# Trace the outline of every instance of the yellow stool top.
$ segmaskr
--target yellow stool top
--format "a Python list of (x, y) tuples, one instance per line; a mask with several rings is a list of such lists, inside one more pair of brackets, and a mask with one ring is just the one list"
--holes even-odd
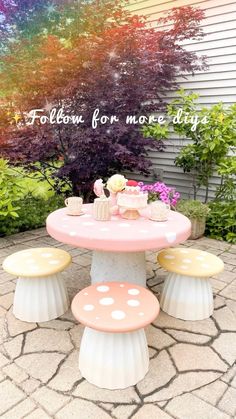
[(68, 252), (60, 249), (54, 248), (34, 248), (28, 249), (14, 253), (6, 258), (3, 263), (3, 269), (9, 273), (21, 277), (43, 277), (55, 274), (65, 269), (69, 265), (71, 261), (71, 257)]
[(218, 257), (210, 253), (200, 250), (196, 249), (180, 248), (170, 248), (160, 252), (157, 257), (159, 264), (165, 269), (171, 272), (196, 277), (209, 277), (214, 275), (224, 270), (224, 264), (222, 260)]

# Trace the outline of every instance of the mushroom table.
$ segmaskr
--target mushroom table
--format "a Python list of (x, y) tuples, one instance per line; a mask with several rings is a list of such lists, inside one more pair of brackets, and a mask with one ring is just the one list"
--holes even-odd
[(48, 216), (46, 224), (49, 235), (58, 241), (78, 247), (81, 247), (93, 250), (91, 270), (91, 275), (92, 283), (106, 281), (116, 281), (121, 282), (125, 281), (146, 287), (146, 270), (145, 251), (153, 249), (163, 249), (185, 241), (189, 237), (191, 230), (191, 224), (188, 218), (175, 211), (170, 211), (168, 220), (163, 222), (158, 222), (148, 219), (149, 209), (142, 211), (140, 218), (135, 220), (126, 220), (119, 216), (112, 216), (109, 221), (96, 221), (93, 217), (92, 212), (93, 204), (85, 204), (83, 207), (83, 214), (79, 216), (71, 216), (66, 214), (66, 209), (64, 208), (55, 211)]

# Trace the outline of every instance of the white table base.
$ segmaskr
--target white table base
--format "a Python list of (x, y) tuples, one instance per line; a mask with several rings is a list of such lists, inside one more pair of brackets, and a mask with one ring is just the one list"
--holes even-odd
[(136, 284), (141, 286), (146, 287), (146, 265), (145, 252), (116, 252), (94, 251), (93, 253), (91, 269), (91, 277), (92, 283), (111, 281), (122, 282), (127, 282)]
[(174, 317), (184, 320), (200, 320), (205, 319), (211, 316), (213, 312), (213, 295), (211, 285), (208, 278), (204, 278), (181, 275), (174, 273), (169, 273), (165, 280), (160, 302), (160, 305), (163, 311)]
[(64, 284), (64, 281), (60, 273), (49, 276), (36, 278), (28, 277), (21, 277), (17, 279), (16, 289), (15, 291), (13, 307), (13, 313), (15, 317), (23, 321), (30, 322), (42, 322), (54, 319), (66, 312), (69, 306), (69, 302), (66, 288)]
[(86, 327), (81, 342), (79, 358), (79, 368), (82, 375), (89, 382), (99, 387), (109, 389), (122, 389), (134, 385), (138, 382), (143, 379), (148, 370), (149, 362), (149, 356), (145, 332), (143, 329), (127, 333), (109, 333), (99, 331)]

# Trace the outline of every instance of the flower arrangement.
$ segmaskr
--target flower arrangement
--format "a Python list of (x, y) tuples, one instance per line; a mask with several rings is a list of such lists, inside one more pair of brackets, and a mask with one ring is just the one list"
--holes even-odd
[(153, 184), (144, 184), (143, 182), (139, 182), (138, 184), (143, 192), (147, 192), (148, 194), (148, 201), (149, 203), (157, 200), (160, 200), (165, 203), (171, 205), (171, 207), (176, 207), (177, 203), (180, 198), (180, 196), (179, 192), (176, 192), (175, 188), (170, 187), (166, 186), (166, 184), (162, 182), (157, 182)]
[(99, 179), (95, 181), (93, 189), (95, 194), (99, 197), (103, 195), (104, 195), (104, 189), (107, 188), (110, 193), (111, 194), (115, 194), (122, 191), (125, 187), (127, 182), (127, 180), (124, 176), (119, 174), (115, 174), (109, 178), (106, 184), (104, 184), (102, 179)]
[(93, 190), (96, 196), (98, 197), (102, 197), (109, 196), (111, 205), (111, 213), (112, 215), (116, 215), (119, 213), (119, 209), (117, 203), (117, 193), (120, 192), (125, 189), (126, 184), (127, 180), (124, 176), (119, 174), (115, 174), (108, 179), (106, 184), (104, 184), (102, 179), (97, 179), (94, 184), (93, 186)]

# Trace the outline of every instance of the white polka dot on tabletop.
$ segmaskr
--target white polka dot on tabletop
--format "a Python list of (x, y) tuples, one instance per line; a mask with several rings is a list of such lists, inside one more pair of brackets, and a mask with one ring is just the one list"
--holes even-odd
[[(126, 221), (119, 216), (112, 216), (109, 221), (98, 221), (93, 218), (92, 211), (92, 204), (86, 204), (82, 206), (84, 214), (81, 216), (66, 216), (66, 209), (61, 209), (57, 210), (50, 214), (47, 219), (47, 231), (52, 237), (61, 242), (75, 246), (111, 252), (137, 252), (152, 249), (169, 247), (171, 245), (182, 242), (189, 237), (191, 229), (191, 223), (185, 216), (175, 211), (171, 211), (168, 221), (162, 222), (153, 221), (143, 216), (135, 220), (130, 220)], [(62, 222), (66, 220), (66, 223)]]

